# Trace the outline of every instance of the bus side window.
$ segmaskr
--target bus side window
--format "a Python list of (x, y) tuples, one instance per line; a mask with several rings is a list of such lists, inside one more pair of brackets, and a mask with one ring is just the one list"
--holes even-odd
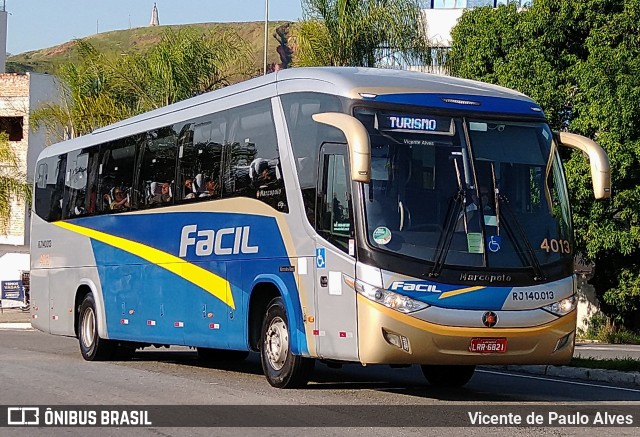
[(278, 147), (270, 100), (264, 100), (229, 110), (229, 128), (228, 141), (225, 148), (224, 170), (222, 192), (222, 197), (248, 197), (255, 198), (269, 205), (280, 212), (289, 212), (284, 182), (281, 169)]
[(36, 187), (35, 200), (35, 206), (36, 214), (43, 219), (49, 221), (54, 221), (62, 219), (62, 206), (65, 183), (66, 163), (66, 154), (47, 158), (38, 164), (38, 179)]
[(318, 93), (294, 93), (280, 96), (284, 109), (286, 122), (293, 150), (298, 178), (300, 185), (307, 218), (311, 226), (315, 226), (318, 166), (319, 149), (323, 143), (329, 141), (342, 142), (346, 141), (342, 132), (333, 127), (315, 122), (312, 118), (313, 115), (322, 112), (343, 112), (340, 99), (336, 96)]
[(178, 142), (178, 156), (179, 160), (178, 181), (176, 188), (176, 199), (178, 203), (196, 201), (219, 199), (221, 194), (222, 176), (223, 146), (227, 123), (225, 113), (221, 112), (191, 121), (181, 129)]
[(321, 195), (317, 223), (317, 230), (322, 236), (342, 250), (348, 253), (349, 247), (349, 240), (352, 234), (353, 225), (349, 183), (347, 173), (346, 156), (341, 153), (328, 152), (327, 147), (335, 150), (336, 146), (328, 145), (321, 156), (322, 168), (321, 184), (319, 188)]
[[(134, 205), (140, 208), (146, 208), (173, 204), (173, 197), (175, 192), (174, 181), (178, 134), (174, 131), (173, 126), (169, 126), (148, 132), (146, 139), (141, 142), (140, 163), (137, 167), (139, 171), (138, 183), (135, 192)], [(169, 184), (169, 189), (162, 189)]]
[(69, 152), (67, 156), (68, 166), (65, 184), (66, 186), (65, 199), (63, 203), (63, 217), (67, 218), (92, 214), (95, 212), (96, 189), (98, 156), (98, 146), (89, 149), (85, 149)]
[(99, 198), (100, 209), (104, 212), (122, 212), (131, 210), (135, 193), (133, 189), (133, 179), (136, 157), (137, 144), (140, 140), (139, 136), (132, 136), (101, 145), (101, 155), (99, 168), (98, 187), (97, 194)]

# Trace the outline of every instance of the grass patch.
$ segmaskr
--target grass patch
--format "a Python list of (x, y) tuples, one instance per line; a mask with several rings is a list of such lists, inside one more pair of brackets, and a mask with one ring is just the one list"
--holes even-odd
[(640, 361), (632, 358), (599, 359), (589, 358), (573, 358), (568, 366), (595, 369), (602, 369), (620, 371), (640, 371)]
[(587, 322), (587, 330), (578, 329), (578, 339), (598, 340), (605, 343), (616, 344), (640, 344), (640, 333), (629, 330), (623, 327), (617, 327), (603, 314), (597, 313), (590, 318)]

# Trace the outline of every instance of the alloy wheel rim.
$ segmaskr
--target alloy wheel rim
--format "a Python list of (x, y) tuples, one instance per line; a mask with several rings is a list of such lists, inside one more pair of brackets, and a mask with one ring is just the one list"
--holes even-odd
[(288, 354), (289, 347), (288, 332), (286, 324), (283, 319), (279, 317), (275, 317), (271, 322), (267, 330), (264, 345), (267, 359), (270, 365), (274, 370), (279, 371), (284, 367)]
[(88, 349), (92, 347), (94, 342), (95, 322), (95, 316), (94, 312), (92, 308), (87, 308), (83, 315), (82, 329), (81, 333), (83, 345)]

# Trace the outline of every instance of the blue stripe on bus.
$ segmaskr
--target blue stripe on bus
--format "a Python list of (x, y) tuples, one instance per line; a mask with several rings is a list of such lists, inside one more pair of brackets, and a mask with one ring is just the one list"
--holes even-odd
[[(486, 96), (449, 94), (405, 93), (407, 94), (383, 94), (366, 100), (384, 103), (389, 103), (455, 110), (469, 112), (483, 112), (499, 114), (508, 114), (536, 116), (544, 120), (544, 114), (540, 107), (537, 103), (531, 101), (498, 97)], [(469, 104), (455, 103), (455, 101), (462, 101), (473, 102), (477, 104)]]
[[(258, 253), (242, 253), (241, 258), (275, 258), (288, 256), (276, 221), (274, 217), (246, 214), (226, 213), (188, 212), (164, 212), (160, 213), (136, 214), (125, 214), (98, 216), (73, 220), (75, 224), (144, 244), (176, 256), (180, 256), (180, 246), (182, 230), (185, 226), (196, 225), (198, 232), (212, 230), (217, 231), (224, 228), (249, 227), (249, 234), (247, 240), (248, 246), (259, 247)], [(187, 248), (186, 256), (182, 258), (190, 262), (198, 262), (210, 259), (237, 259), (240, 254), (196, 256), (196, 244), (190, 244)], [(223, 236), (222, 241), (225, 248), (234, 248), (234, 234)], [(189, 238), (195, 238), (196, 242), (205, 239), (195, 233), (191, 233)]]
[[(248, 303), (251, 291), (257, 282), (269, 282), (278, 287), (287, 305), (287, 312), (291, 315), (292, 353), (309, 355), (297, 286), (293, 272), (280, 272), (279, 267), (290, 263), (276, 220), (272, 217), (244, 214), (208, 213), (165, 213), (161, 214), (145, 214), (101, 216), (74, 220), (75, 224), (141, 243), (178, 256), (180, 248), (181, 228), (187, 225), (196, 225), (199, 230), (206, 230), (249, 226), (251, 230), (247, 245), (260, 248), (257, 253), (221, 255), (196, 256), (194, 245), (189, 246), (185, 260), (226, 279), (229, 283), (235, 306), (232, 319), (229, 307), (222, 301), (186, 279), (127, 251), (92, 239), (92, 245), (99, 272), (107, 317), (109, 337), (113, 339), (219, 348), (247, 349)], [(234, 247), (233, 234), (223, 237), (225, 247)], [(171, 233), (162, 230), (176, 230)], [(267, 276), (274, 279), (260, 279)], [(190, 235), (198, 240), (198, 235)]]
[(413, 299), (427, 303), (433, 306), (452, 309), (471, 310), (501, 310), (513, 287), (471, 287), (475, 289), (458, 294), (452, 293), (450, 296), (442, 297), (446, 293), (454, 292), (459, 289), (469, 288), (465, 286), (436, 283), (421, 282), (424, 284), (435, 284), (439, 292), (410, 291), (394, 289), (393, 292), (407, 296)]

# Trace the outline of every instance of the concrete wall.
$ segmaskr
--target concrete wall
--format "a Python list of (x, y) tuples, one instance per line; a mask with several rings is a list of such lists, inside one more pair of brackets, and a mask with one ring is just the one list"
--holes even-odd
[[(58, 84), (53, 76), (34, 73), (27, 74), (0, 74), (0, 116), (9, 117), (23, 117), (23, 138), (19, 141), (11, 141), (10, 144), (18, 161), (18, 169), (28, 180), (32, 182), (37, 155), (48, 145), (44, 130), (35, 131), (31, 129), (29, 113), (45, 101), (60, 101)], [(20, 271), (29, 269), (29, 250), (30, 212), (25, 201), (15, 199), (11, 200), (11, 215), (9, 221), (0, 225), (0, 280), (12, 280), (20, 278)]]
[[(31, 112), (38, 108), (43, 104), (53, 102), (55, 103), (60, 102), (60, 89), (58, 80), (53, 75), (34, 73), (27, 73), (29, 77), (29, 111)], [(27, 164), (26, 171), (29, 181), (33, 179), (37, 158), (41, 151), (47, 146), (51, 145), (51, 139), (47, 137), (44, 127), (35, 131), (29, 122), (29, 141), (27, 158), (26, 163)]]

